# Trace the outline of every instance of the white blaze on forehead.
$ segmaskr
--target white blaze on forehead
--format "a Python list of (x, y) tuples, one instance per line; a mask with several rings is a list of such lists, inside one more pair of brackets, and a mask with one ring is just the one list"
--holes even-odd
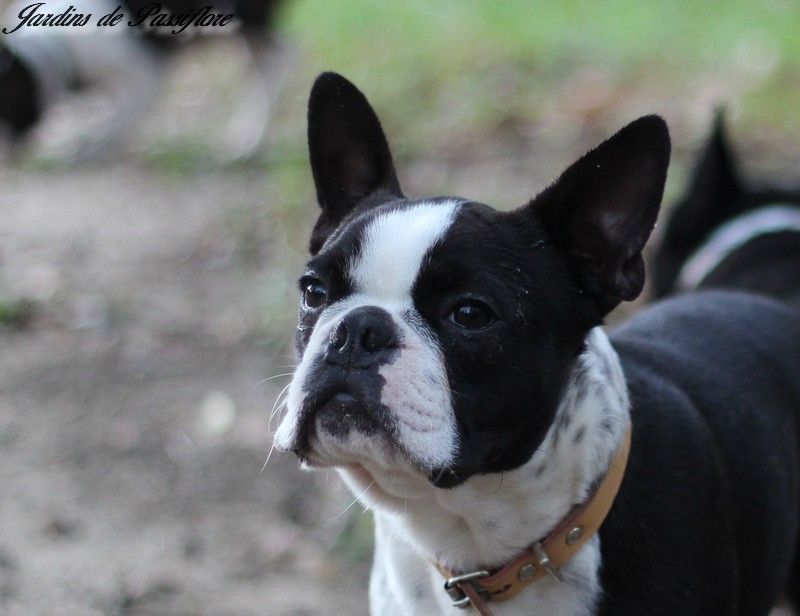
[(461, 202), (456, 199), (438, 202), (424, 202), (410, 207), (381, 214), (369, 223), (365, 230), (360, 251), (350, 266), (350, 277), (360, 292), (376, 298), (398, 300), (407, 304), (410, 300), (411, 290), (427, 252), (441, 239), (452, 224), (455, 214)]

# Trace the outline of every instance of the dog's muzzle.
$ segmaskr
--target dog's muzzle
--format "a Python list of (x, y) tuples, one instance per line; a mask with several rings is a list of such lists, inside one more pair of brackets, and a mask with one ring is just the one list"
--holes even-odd
[(399, 350), (401, 335), (390, 314), (384, 309), (374, 306), (361, 306), (345, 314), (329, 333), (326, 345), (307, 374), (303, 388), (307, 391), (294, 450), (299, 457), (305, 458), (313, 437), (332, 437), (343, 441), (353, 429), (364, 434), (382, 433), (389, 436), (393, 431), (387, 411), (381, 403), (382, 378), (378, 373), (379, 367), (392, 362)]

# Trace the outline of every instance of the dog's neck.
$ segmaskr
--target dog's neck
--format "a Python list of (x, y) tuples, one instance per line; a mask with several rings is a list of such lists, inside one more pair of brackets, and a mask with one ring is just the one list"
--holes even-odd
[(678, 274), (677, 285), (680, 290), (689, 290), (697, 288), (726, 258), (749, 242), (764, 235), (783, 232), (790, 232), (800, 233), (800, 207), (789, 202), (769, 204), (746, 212), (727, 221), (716, 229), (686, 261)]
[(437, 562), (456, 572), (501, 565), (549, 533), (574, 505), (585, 500), (591, 488), (607, 469), (611, 458), (624, 437), (629, 421), (628, 393), (618, 358), (602, 329), (597, 326), (587, 335), (585, 349), (574, 365), (553, 423), (541, 445), (526, 464), (510, 472), (472, 477), (459, 487), (448, 490), (434, 488), (422, 477), (367, 465), (366, 470), (344, 469), (340, 472), (347, 484), (364, 503), (374, 509), (382, 528), (391, 528), (397, 537), (408, 542), (423, 558)]

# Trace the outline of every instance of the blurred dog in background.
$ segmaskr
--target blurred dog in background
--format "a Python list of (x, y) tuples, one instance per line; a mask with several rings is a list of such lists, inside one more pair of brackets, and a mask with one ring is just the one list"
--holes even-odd
[(765, 294), (800, 305), (800, 259), (800, 190), (789, 190), (774, 186), (752, 187), (738, 173), (734, 152), (728, 142), (723, 117), (720, 113), (695, 169), (687, 191), (668, 218), (665, 231), (652, 263), (653, 294), (658, 298), (677, 292), (700, 288), (736, 288)]
[[(60, 0), (44, 4), (40, 11), (55, 14), (72, 10), (92, 14), (91, 22), (83, 27), (28, 26), (10, 34), (0, 35), (0, 132), (16, 147), (25, 143), (27, 137), (57, 101), (70, 91), (101, 88), (111, 96), (114, 112), (110, 119), (81, 140), (74, 153), (76, 161), (94, 160), (118, 152), (156, 101), (170, 61), (179, 50), (211, 37), (199, 34), (232, 34), (245, 42), (249, 63), (246, 90), (237, 109), (232, 111), (223, 147), (230, 158), (246, 157), (256, 152), (263, 142), (268, 124), (268, 108), (278, 92), (285, 73), (287, 47), (275, 36), (275, 15), (281, 0), (218, 0), (211, 5), (203, 0), (169, 0), (159, 3), (160, 11), (173, 15), (188, 14), (210, 5), (215, 13), (233, 14), (235, 21), (224, 28), (189, 28), (177, 35), (170, 32), (171, 28), (151, 28), (146, 26), (128, 27), (128, 21), (154, 5), (147, 0), (84, 0), (78, 3)], [(20, 15), (31, 3), (23, 0), (12, 4), (5, 12), (3, 26), (10, 30), (20, 22)], [(96, 27), (96, 20), (120, 6), (126, 17), (116, 27), (104, 29)]]

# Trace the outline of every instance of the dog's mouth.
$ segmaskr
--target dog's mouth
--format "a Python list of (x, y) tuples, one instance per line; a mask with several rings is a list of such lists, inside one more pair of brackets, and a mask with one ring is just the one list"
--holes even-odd
[[(304, 468), (310, 470), (339, 469), (356, 478), (355, 482), (359, 489), (366, 490), (368, 485), (370, 493), (383, 495), (382, 501), (391, 500), (394, 490), (387, 494), (379, 487), (389, 479), (404, 477), (422, 481), (435, 488), (446, 490), (460, 486), (477, 472), (459, 464), (431, 468), (422, 464), (411, 455), (398, 440), (390, 423), (381, 419), (389, 416), (391, 410), (384, 408), (376, 409), (353, 393), (343, 390), (322, 398), (317, 398), (318, 402), (306, 409), (307, 417), (301, 425), (296, 444), (292, 449)], [(376, 420), (376, 412), (381, 413)]]
[(366, 481), (369, 475), (369, 483), (377, 483), (370, 473), (376, 473), (382, 477), (398, 474), (415, 477), (429, 482), (437, 487), (452, 487), (462, 481), (452, 469), (441, 470), (424, 467), (405, 449), (397, 437), (396, 430), (391, 420), (391, 410), (348, 389), (339, 389), (324, 395), (314, 395), (306, 405), (295, 445), (292, 449), (304, 467), (312, 470), (330, 468), (342, 468), (353, 472)]
[(393, 454), (397, 447), (390, 422), (388, 409), (349, 388), (338, 388), (333, 390), (321, 392), (309, 397), (301, 414), (300, 427), (293, 451), (302, 462), (310, 467), (328, 467), (358, 463), (362, 458), (362, 452), (353, 445), (372, 443), (371, 449), (379, 449), (378, 453)]

